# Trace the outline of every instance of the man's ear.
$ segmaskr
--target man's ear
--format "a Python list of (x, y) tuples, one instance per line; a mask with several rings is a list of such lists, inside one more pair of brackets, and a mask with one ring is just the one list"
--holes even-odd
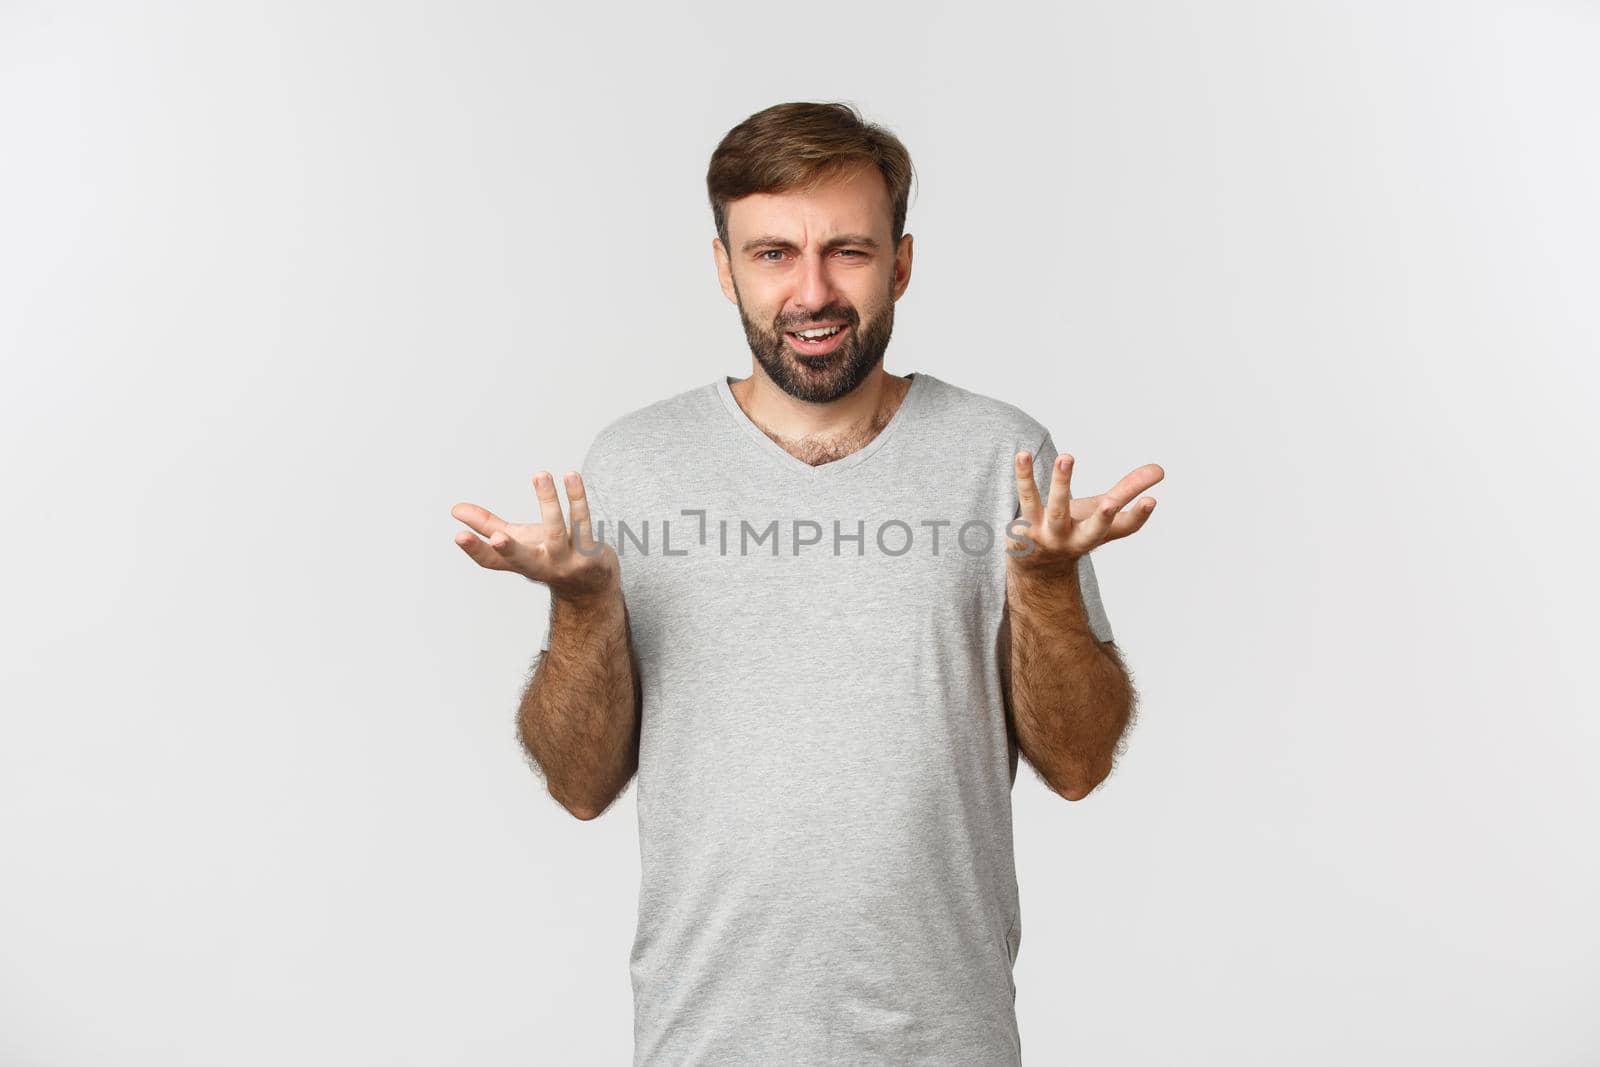
[(737, 306), (738, 301), (733, 285), (731, 270), (731, 262), (721, 241), (720, 237), (714, 237), (712, 243), (713, 254), (720, 286), (726, 298)]
[(895, 268), (892, 290), (893, 299), (898, 301), (909, 285), (913, 252), (913, 238), (911, 234), (903, 234), (896, 253)]

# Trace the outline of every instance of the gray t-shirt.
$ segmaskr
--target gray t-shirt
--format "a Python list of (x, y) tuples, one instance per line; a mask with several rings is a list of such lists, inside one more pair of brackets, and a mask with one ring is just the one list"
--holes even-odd
[[(582, 466), (598, 534), (620, 553), (623, 590), (642, 679), (642, 733), (636, 793), (642, 876), (631, 971), (635, 1010), (635, 1065), (1019, 1064), (1013, 965), (1022, 938), (1010, 806), (1018, 759), (1002, 699), (997, 641), (1005, 597), (1005, 527), (1018, 513), (1012, 457), (1031, 449), (1042, 495), (1057, 451), (1045, 427), (1016, 407), (918, 372), (892, 421), (860, 451), (816, 467), (787, 454), (745, 415), (722, 378), (620, 417), (600, 431)], [(1088, 557), (1079, 568), (1087, 618), (1102, 642), (1113, 638)]]

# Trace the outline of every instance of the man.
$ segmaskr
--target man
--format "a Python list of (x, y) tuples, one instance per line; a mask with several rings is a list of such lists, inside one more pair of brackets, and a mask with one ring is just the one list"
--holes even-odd
[(882, 368), (896, 303), (909, 285), (913, 237), (903, 232), (911, 166), (901, 142), (842, 104), (789, 103), (753, 114), (718, 144), (708, 174), (719, 282), (739, 312), (753, 361), (748, 379), (720, 378), (626, 415), (602, 429), (578, 472), (566, 473), (567, 518), (548, 472), (535, 476), (541, 522), (513, 525), (472, 504), (457, 504), (458, 543), (480, 566), (519, 573), (550, 587), (550, 635), (519, 711), (520, 737), (555, 798), (581, 820), (597, 817), (636, 774), (642, 881), (632, 966), (636, 1064), (1019, 1064), (1012, 972), (1021, 937), (1010, 802), (1019, 751), (1054, 792), (1077, 801), (1109, 774), (1134, 701), (1096, 585), (1089, 551), (1141, 528), (1155, 500), (1121, 510), (1164, 474), (1149, 463), (1097, 497), (1070, 497), (1070, 466), (1043, 425), (1015, 407), (920, 373), (894, 377)]

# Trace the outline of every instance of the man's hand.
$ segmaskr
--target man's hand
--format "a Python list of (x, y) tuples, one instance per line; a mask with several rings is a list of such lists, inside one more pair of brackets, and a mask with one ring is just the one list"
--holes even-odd
[(601, 596), (612, 589), (619, 573), (619, 561), (615, 549), (594, 539), (584, 486), (578, 472), (567, 472), (565, 480), (573, 527), (582, 534), (576, 542), (567, 527), (552, 476), (546, 471), (538, 471), (533, 480), (541, 512), (541, 523), (510, 523), (478, 505), (462, 502), (451, 508), (451, 515), (472, 529), (457, 531), (454, 540), (478, 565), (494, 570), (512, 571), (548, 586), (553, 597), (576, 602)]
[(1156, 506), (1155, 498), (1145, 497), (1134, 510), (1123, 514), (1122, 509), (1139, 494), (1164, 478), (1164, 471), (1157, 463), (1144, 464), (1123, 477), (1112, 489), (1098, 496), (1074, 499), (1069, 492), (1073, 458), (1069, 453), (1057, 456), (1048, 490), (1048, 509), (1042, 505), (1033, 473), (1033, 456), (1024, 450), (1015, 456), (1014, 470), (1020, 507), (1019, 519), (1027, 521), (1026, 532), (1033, 545), (1008, 535), (1008, 564), (1018, 574), (1030, 577), (1075, 570), (1077, 560), (1107, 541), (1126, 537), (1142, 527)]

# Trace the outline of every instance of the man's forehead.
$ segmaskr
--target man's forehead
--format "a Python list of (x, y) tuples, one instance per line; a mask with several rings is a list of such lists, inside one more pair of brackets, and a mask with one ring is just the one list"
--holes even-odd
[(858, 176), (848, 180), (837, 180), (809, 189), (798, 188), (777, 193), (755, 193), (730, 202), (728, 209), (729, 234), (735, 245), (754, 234), (778, 234), (791, 239), (826, 240), (841, 234), (858, 233), (886, 237), (889, 226), (887, 197), (881, 177), (871, 171), (875, 184)]

